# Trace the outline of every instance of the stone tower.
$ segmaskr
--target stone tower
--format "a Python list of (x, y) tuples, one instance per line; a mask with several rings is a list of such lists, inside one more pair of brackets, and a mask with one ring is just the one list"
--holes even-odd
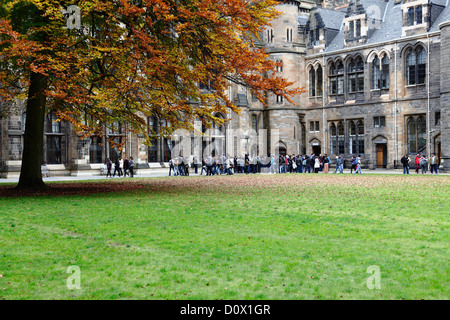
[[(296, 0), (292, 1), (279, 1), (277, 9), (281, 14), (277, 19), (272, 22), (272, 27), (266, 28), (265, 43), (265, 47), (270, 56), (271, 61), (282, 61), (282, 66), (278, 71), (279, 75), (294, 83), (294, 86), (301, 87), (301, 76), (299, 71), (304, 69), (303, 57), (305, 52), (305, 46), (299, 30), (299, 14), (302, 8), (300, 1)], [(297, 154), (301, 152), (300, 139), (301, 134), (300, 119), (301, 115), (300, 102), (301, 97), (295, 97), (294, 104), (280, 97), (272, 95), (268, 97), (268, 106), (264, 111), (264, 118), (265, 126), (269, 131), (271, 151), (277, 153)], [(273, 146), (280, 147), (279, 151), (273, 150)]]
[[(441, 164), (443, 168), (446, 171), (450, 170), (450, 93), (450, 20), (439, 25), (441, 32), (440, 65), (441, 77), (440, 81), (441, 91), (440, 99), (441, 117), (441, 141), (443, 142), (441, 151)], [(440, 143), (437, 151), (439, 154)]]

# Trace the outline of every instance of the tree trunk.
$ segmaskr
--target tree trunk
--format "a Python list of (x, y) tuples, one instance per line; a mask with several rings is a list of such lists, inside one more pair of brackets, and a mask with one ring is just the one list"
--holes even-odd
[(42, 179), (41, 166), (42, 161), (43, 141), (45, 113), (46, 97), (44, 93), (47, 88), (47, 76), (33, 72), (30, 76), (30, 84), (26, 112), (26, 121), (21, 171), (18, 185), (17, 186), (18, 189), (45, 189), (46, 186)]

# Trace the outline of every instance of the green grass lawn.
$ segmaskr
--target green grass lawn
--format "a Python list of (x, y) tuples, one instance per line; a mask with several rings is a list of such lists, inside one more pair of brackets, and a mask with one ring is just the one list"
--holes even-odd
[[(0, 299), (312, 299), (449, 299), (449, 244), (450, 176), (360, 175), (288, 174), (199, 177), (185, 177), (109, 180), (106, 184), (126, 186), (122, 191), (58, 196), (0, 197)], [(76, 265), (81, 269), (81, 289), (67, 289), (67, 267)], [(366, 271), (372, 265), (380, 269), (380, 289), (369, 289), (367, 283), (371, 274)]]

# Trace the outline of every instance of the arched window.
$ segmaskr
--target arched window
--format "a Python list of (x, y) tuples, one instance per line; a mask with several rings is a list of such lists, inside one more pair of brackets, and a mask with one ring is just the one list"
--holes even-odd
[(90, 163), (103, 163), (103, 156), (102, 158), (103, 152), (103, 141), (102, 137), (96, 136), (94, 136), (90, 138), (89, 152), (90, 152)]
[(316, 96), (316, 73), (313, 67), (311, 67), (309, 71), (309, 93), (310, 97), (312, 97)]
[(362, 120), (358, 120), (355, 126), (354, 121), (350, 121), (348, 125), (349, 137), (349, 153), (352, 154), (364, 154), (364, 133), (365, 135), (364, 128), (364, 123)]
[(357, 122), (357, 138), (358, 144), (357, 142), (358, 152), (356, 153), (360, 154), (364, 154), (364, 147), (365, 149), (364, 142), (364, 124), (361, 120)]
[(344, 93), (344, 70), (343, 65), (341, 61), (340, 61), (335, 64), (333, 62), (330, 66), (329, 73), (329, 79), (330, 93), (339, 95)]
[(345, 150), (345, 139), (344, 126), (341, 120), (338, 124), (337, 129), (338, 148), (338, 150), (337, 150), (339, 154), (344, 154)]
[(378, 56), (375, 56), (373, 60), (372, 61), (372, 89), (380, 89), (381, 78), (380, 69), (380, 62)]
[(317, 86), (316, 94), (317, 92), (317, 96), (322, 96), (323, 94), (323, 88), (322, 90), (323, 84), (323, 73), (322, 68), (323, 67), (319, 66), (316, 71), (316, 79), (317, 83), (316, 88)]
[(356, 151), (357, 150), (356, 145), (356, 129), (355, 125), (353, 121), (350, 121), (348, 125), (349, 139), (349, 152), (350, 154), (354, 154)]
[(337, 132), (336, 125), (333, 123), (331, 123), (330, 128), (330, 154), (336, 154), (337, 136)]
[(363, 91), (364, 89), (364, 62), (363, 62), (361, 57), (358, 57), (354, 60), (350, 60), (348, 66), (348, 90), (350, 93), (354, 92)]
[(390, 62), (388, 56), (387, 57), (386, 53), (382, 59), (381, 68), (381, 88), (384, 89), (389, 88), (389, 80), (390, 76), (389, 67)]
[(58, 118), (56, 114), (54, 112), (50, 112), (47, 116), (47, 133), (61, 133), (61, 123)]
[(417, 121), (417, 152), (424, 152), (426, 149), (426, 143), (427, 139), (426, 132), (426, 122), (424, 117), (420, 115)]
[(408, 153), (420, 153), (425, 152), (427, 145), (426, 125), (426, 121), (424, 116), (419, 116), (417, 117), (409, 117), (407, 121), (407, 149)]
[(415, 119), (411, 117), (411, 118), (408, 119), (407, 124), (407, 143), (408, 151), (409, 153), (413, 153), (417, 152), (417, 143), (416, 124)]
[(419, 49), (409, 51), (406, 56), (406, 63), (407, 69), (406, 67), (407, 84), (409, 85), (424, 84), (426, 75), (426, 55), (425, 50), (421, 47), (417, 48)]

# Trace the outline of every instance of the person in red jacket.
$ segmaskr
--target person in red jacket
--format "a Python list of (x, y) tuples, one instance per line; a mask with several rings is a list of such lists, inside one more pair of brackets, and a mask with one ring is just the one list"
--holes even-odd
[(415, 158), (416, 169), (416, 173), (419, 174), (420, 164), (420, 159), (421, 157), (419, 153), (418, 153)]

